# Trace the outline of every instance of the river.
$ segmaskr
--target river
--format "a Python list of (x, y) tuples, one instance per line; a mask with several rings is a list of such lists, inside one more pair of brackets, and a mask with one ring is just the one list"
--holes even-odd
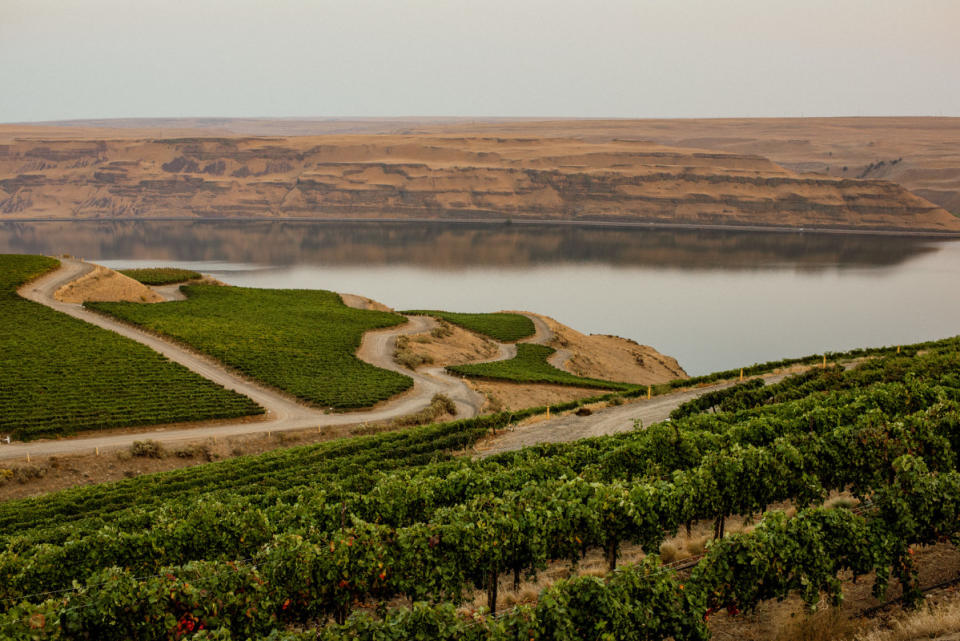
[(195, 268), (230, 284), (274, 288), (318, 288), (362, 294), (399, 309), (434, 308), (463, 311), (529, 310), (545, 314), (586, 333), (614, 334), (648, 344), (676, 358), (692, 375), (773, 359), (873, 345), (901, 344), (960, 334), (960, 242), (868, 236), (665, 230), (628, 230), (498, 224), (354, 223), (200, 221), (58, 222), (0, 223), (0, 253), (69, 254), (115, 267), (167, 265)]

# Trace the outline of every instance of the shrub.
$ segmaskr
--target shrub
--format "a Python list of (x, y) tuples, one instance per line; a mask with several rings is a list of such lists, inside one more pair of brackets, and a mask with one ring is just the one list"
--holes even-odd
[(136, 441), (130, 446), (130, 452), (134, 457), (151, 458), (162, 458), (164, 454), (164, 449), (162, 445), (156, 441), (152, 440)]

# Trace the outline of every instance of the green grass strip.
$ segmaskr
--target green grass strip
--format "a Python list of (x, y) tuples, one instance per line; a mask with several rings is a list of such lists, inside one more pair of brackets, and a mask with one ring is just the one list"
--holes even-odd
[(118, 270), (120, 273), (140, 282), (147, 285), (159, 286), (184, 282), (201, 278), (201, 274), (194, 271), (176, 268), (143, 268), (137, 269)]
[(510, 360), (447, 367), (447, 371), (464, 376), (527, 383), (545, 383), (624, 391), (636, 388), (636, 385), (577, 376), (558, 369), (549, 364), (547, 360), (556, 350), (547, 346), (532, 344), (517, 344), (517, 356)]
[(87, 303), (87, 306), (176, 339), (217, 359), (245, 375), (287, 392), (316, 406), (343, 409), (364, 408), (390, 398), (412, 386), (412, 379), (399, 373), (375, 367), (358, 359), (355, 354), (366, 331), (405, 323), (404, 317), (392, 313), (354, 309), (345, 305), (336, 293), (319, 290), (272, 290), (197, 284), (182, 287), (189, 300), (151, 305), (132, 303)]
[(434, 317), (462, 327), (471, 331), (486, 335), (502, 342), (511, 342), (532, 336), (535, 332), (534, 322), (526, 316), (520, 314), (504, 313), (461, 313), (432, 310), (408, 310), (400, 313), (411, 315), (424, 315)]

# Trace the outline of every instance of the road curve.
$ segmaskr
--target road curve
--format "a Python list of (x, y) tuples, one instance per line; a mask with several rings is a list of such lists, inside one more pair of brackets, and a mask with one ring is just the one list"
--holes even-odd
[[(418, 410), (436, 394), (444, 394), (453, 400), (457, 408), (457, 417), (472, 417), (480, 413), (484, 398), (460, 379), (447, 373), (444, 367), (421, 368), (417, 371), (412, 371), (396, 363), (393, 358), (397, 336), (426, 333), (438, 325), (436, 320), (426, 316), (408, 316), (409, 323), (398, 328), (394, 327), (365, 333), (360, 347), (357, 352), (358, 358), (375, 366), (397, 372), (410, 377), (414, 380), (414, 387), (408, 394), (417, 399), (420, 406), (401, 414), (411, 413)], [(511, 357), (502, 350), (499, 355), (490, 360), (498, 360)], [(402, 398), (389, 403), (402, 403)]]
[[(61, 259), (61, 268), (25, 285), (19, 292), (23, 297), (144, 344), (198, 374), (251, 398), (267, 410), (264, 420), (253, 422), (225, 422), (210, 426), (180, 427), (46, 441), (0, 445), (0, 459), (22, 459), (29, 456), (74, 454), (128, 447), (135, 440), (151, 439), (165, 444), (211, 438), (388, 420), (419, 411), (429, 403), (435, 393), (443, 393), (455, 401), (459, 417), (479, 414), (484, 398), (460, 379), (450, 375), (440, 366), (412, 372), (395, 363), (392, 357), (397, 336), (427, 332), (435, 326), (436, 321), (430, 317), (410, 316), (406, 325), (366, 333), (356, 355), (375, 366), (404, 373), (415, 380), (411, 390), (372, 409), (342, 414), (329, 414), (301, 403), (292, 397), (243, 378), (212, 359), (111, 317), (102, 315), (78, 305), (56, 301), (52, 295), (64, 285), (92, 270), (94, 265), (70, 259)], [(507, 432), (486, 446), (480, 456), (486, 456), (542, 442), (558, 442), (630, 430), (637, 419), (648, 425), (665, 419), (671, 410), (690, 399), (733, 384), (728, 382), (604, 409), (586, 417), (566, 415)], [(545, 345), (554, 335), (542, 318), (530, 314), (538, 333), (524, 341)], [(516, 345), (500, 343), (499, 353), (488, 361), (509, 359), (516, 355)], [(768, 383), (777, 382), (787, 375), (781, 374), (764, 377)]]
[[(539, 315), (527, 312), (515, 312), (527, 317), (532, 321), (535, 327), (535, 334), (531, 337), (524, 339), (518, 342), (523, 342), (549, 346), (549, 343), (554, 339), (555, 335), (551, 328)], [(572, 356), (572, 351), (561, 348), (555, 348), (555, 352), (547, 358), (547, 362), (554, 367), (561, 370), (570, 373), (566, 368), (566, 363)]]
[[(53, 295), (61, 287), (93, 270), (94, 265), (72, 259), (61, 259), (61, 267), (21, 288), (19, 292), (23, 297), (143, 344), (204, 377), (250, 398), (267, 410), (264, 420), (219, 423), (215, 425), (169, 428), (96, 436), (0, 445), (0, 459), (24, 458), (28, 456), (55, 455), (128, 447), (135, 440), (151, 439), (164, 443), (171, 443), (210, 438), (223, 438), (236, 435), (281, 431), (389, 420), (419, 411), (429, 404), (434, 394), (443, 393), (454, 399), (460, 417), (469, 417), (478, 414), (484, 399), (460, 379), (449, 375), (440, 368), (432, 368), (421, 373), (409, 372), (393, 362), (393, 348), (398, 335), (430, 331), (435, 320), (423, 317), (408, 317), (408, 324), (365, 334), (357, 356), (373, 365), (404, 373), (415, 380), (412, 390), (368, 410), (339, 414), (330, 414), (302, 403), (293, 397), (244, 378), (213, 359), (119, 320), (89, 310), (80, 305), (57, 301)], [(512, 357), (509, 347), (492, 360)]]

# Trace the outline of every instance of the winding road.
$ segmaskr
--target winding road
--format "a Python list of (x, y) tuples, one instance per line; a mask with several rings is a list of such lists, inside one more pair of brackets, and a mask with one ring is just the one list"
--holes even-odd
[[(267, 411), (262, 420), (229, 421), (191, 427), (179, 427), (95, 436), (0, 445), (0, 459), (15, 459), (30, 456), (55, 455), (128, 447), (135, 440), (151, 439), (165, 444), (246, 434), (296, 430), (390, 420), (420, 411), (429, 404), (435, 394), (445, 394), (456, 403), (458, 417), (471, 417), (479, 413), (484, 398), (461, 379), (450, 375), (441, 366), (412, 373), (393, 361), (396, 336), (430, 331), (437, 323), (430, 317), (410, 316), (407, 324), (365, 334), (356, 356), (375, 366), (399, 372), (413, 378), (414, 386), (403, 394), (368, 410), (333, 415), (304, 404), (293, 397), (245, 378), (211, 358), (117, 319), (94, 312), (79, 304), (65, 303), (54, 299), (54, 293), (67, 284), (93, 270), (94, 264), (63, 258), (60, 268), (24, 286), (18, 293), (25, 298), (141, 343), (202, 376), (252, 399)], [(515, 347), (504, 345), (494, 360), (509, 358), (515, 353)], [(161, 294), (166, 298), (175, 300), (176, 294), (169, 288)]]
[[(554, 339), (554, 333), (546, 322), (538, 315), (520, 311), (513, 313), (518, 313), (527, 317), (533, 322), (535, 329), (535, 334), (530, 337), (519, 342), (525, 342), (542, 345), (547, 345)], [(547, 358), (547, 362), (555, 368), (572, 373), (567, 370), (566, 365), (567, 361), (573, 356), (570, 350), (559, 348)]]
[[(61, 287), (93, 270), (94, 264), (63, 258), (60, 268), (22, 287), (19, 292), (24, 298), (144, 344), (201, 376), (252, 399), (267, 411), (262, 420), (226, 421), (189, 427), (176, 426), (92, 436), (0, 445), (0, 459), (22, 459), (28, 456), (75, 454), (129, 447), (136, 440), (150, 439), (166, 444), (247, 434), (296, 430), (390, 420), (420, 411), (429, 404), (435, 394), (444, 394), (455, 402), (458, 417), (472, 417), (480, 412), (484, 398), (463, 380), (447, 373), (442, 366), (426, 368), (414, 373), (394, 362), (393, 355), (397, 336), (427, 332), (437, 325), (435, 319), (423, 316), (408, 316), (407, 324), (366, 333), (357, 354), (358, 358), (378, 367), (402, 373), (414, 379), (413, 388), (368, 410), (337, 414), (331, 414), (303, 403), (291, 396), (248, 379), (227, 368), (214, 359), (117, 319), (94, 312), (80, 305), (58, 301), (53, 296)], [(505, 433), (487, 445), (481, 455), (488, 455), (541, 442), (571, 440), (632, 429), (635, 419), (648, 425), (666, 418), (671, 410), (687, 400), (734, 383), (722, 383), (604, 409), (585, 417), (570, 415), (560, 416)], [(530, 317), (536, 329), (535, 334), (521, 342), (547, 344), (554, 336), (544, 319), (533, 314), (518, 312)], [(500, 343), (498, 354), (487, 361), (505, 360), (516, 356), (516, 345)], [(560, 369), (570, 356), (569, 350), (557, 350), (549, 362)], [(183, 298), (175, 285), (158, 290), (169, 301)], [(768, 383), (779, 380), (783, 375), (767, 376)]]

